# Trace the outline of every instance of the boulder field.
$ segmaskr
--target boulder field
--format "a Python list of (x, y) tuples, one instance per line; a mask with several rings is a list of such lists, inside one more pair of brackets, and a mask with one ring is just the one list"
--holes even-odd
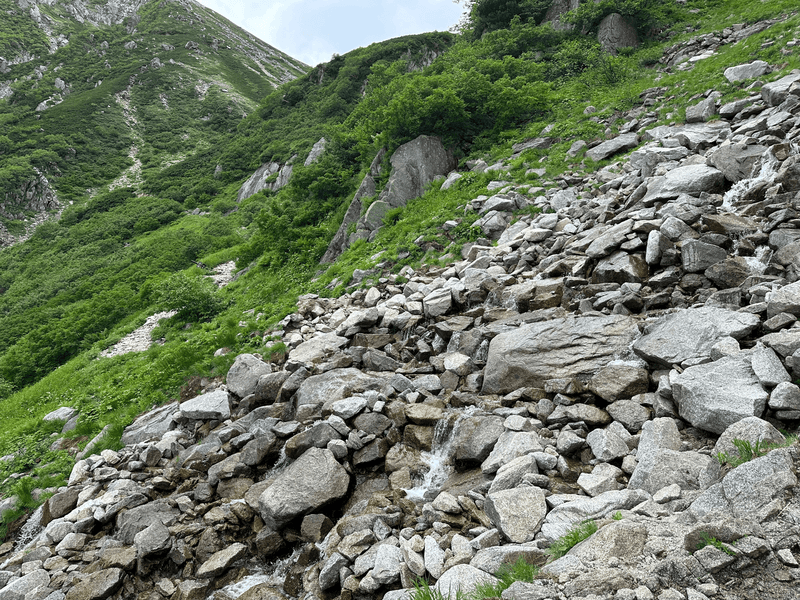
[[(713, 93), (686, 111), (692, 123), (642, 130), (649, 117), (639, 108), (622, 138), (589, 147), (597, 161), (634, 148), (628, 157), (580, 179), (566, 173), (550, 191), (502, 181), (504, 164), (493, 165), (499, 178), (464, 210), (485, 235), (444, 268), (403, 269), (401, 279), (384, 272), (376, 285), (335, 298), (304, 296), (277, 330), (289, 352), (279, 365), (248, 353), (237, 357), (224, 382), (208, 382), (199, 396), (145, 413), (124, 432), (124, 449), (86, 455), (76, 463), (67, 485), (50, 498), (0, 567), (0, 600), (203, 599), (409, 599), (417, 578), (425, 578), (447, 598), (492, 579), (502, 565), (521, 558), (542, 568), (536, 582), (516, 582), (502, 594), (503, 600), (587, 599), (606, 600), (794, 599), (800, 594), (800, 446), (788, 436), (800, 423), (800, 182), (800, 74), (791, 74), (730, 105), (718, 106)], [(552, 561), (546, 550), (572, 528), (593, 519), (599, 531)], [(764, 451), (737, 466), (732, 461), (744, 441)], [(731, 82), (752, 72), (764, 74), (761, 66), (731, 71)], [(717, 542), (697, 549), (704, 537)]]

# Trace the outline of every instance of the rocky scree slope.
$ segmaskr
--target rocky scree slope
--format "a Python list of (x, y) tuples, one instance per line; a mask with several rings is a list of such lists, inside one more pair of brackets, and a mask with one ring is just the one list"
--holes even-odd
[[(784, 437), (800, 422), (800, 296), (798, 208), (800, 204), (800, 72), (753, 89), (745, 100), (718, 107), (714, 93), (687, 110), (687, 123), (641, 131), (637, 117), (623, 134), (588, 149), (599, 160), (629, 149), (632, 154), (584, 179), (564, 177), (562, 189), (548, 191), (497, 180), (464, 210), (486, 238), (464, 248), (462, 259), (445, 268), (425, 268), (334, 299), (306, 296), (277, 332), (291, 350), (280, 367), (249, 353), (238, 356), (223, 385), (210, 382), (200, 396), (146, 413), (125, 431), (122, 451), (83, 452), (66, 486), (47, 501), (16, 546), (4, 545), (0, 598), (336, 598), (407, 598), (417, 577), (425, 577), (447, 597), (491, 579), (501, 565), (519, 558), (544, 566), (547, 547), (584, 520), (595, 519), (600, 531), (541, 569), (542, 577), (533, 583), (516, 583), (502, 593), (503, 600), (562, 598), (689, 599), (796, 598), (800, 573), (799, 446)], [(717, 453), (736, 457), (735, 439), (772, 449), (738, 466), (719, 463)], [(725, 76), (748, 86), (766, 65), (736, 66)], [(720, 542), (698, 550), (703, 535)], [(644, 95), (657, 101), (665, 92), (655, 88)], [(515, 210), (541, 208), (515, 220)]]

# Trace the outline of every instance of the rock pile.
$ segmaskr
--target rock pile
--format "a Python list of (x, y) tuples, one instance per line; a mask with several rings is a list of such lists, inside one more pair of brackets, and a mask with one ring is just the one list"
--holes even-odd
[[(800, 275), (800, 152), (800, 73), (761, 87), (760, 95), (719, 108), (713, 95), (699, 103), (697, 123), (626, 132), (614, 153), (638, 144), (628, 159), (551, 191), (499, 183), (465, 209), (486, 236), (447, 268), (430, 268), (336, 298), (303, 296), (279, 332), (290, 351), (280, 367), (249, 354), (238, 356), (223, 385), (144, 415), (125, 431), (123, 448), (78, 460), (68, 483), (42, 509), (41, 530), (27, 546), (9, 553), (0, 571), (0, 599), (207, 598), (408, 598), (415, 579), (425, 577), (445, 595), (470, 589), (520, 557), (541, 567), (545, 576), (532, 583), (517, 582), (501, 594), (504, 600), (584, 599), (796, 599), (800, 578), (799, 446), (784, 436), (800, 419)], [(592, 518), (599, 531), (550, 564), (546, 550), (574, 527)], [(735, 467), (743, 440), (753, 448), (777, 447)], [(516, 220), (513, 211), (533, 207), (543, 212)], [(268, 561), (290, 556), (277, 577)]]

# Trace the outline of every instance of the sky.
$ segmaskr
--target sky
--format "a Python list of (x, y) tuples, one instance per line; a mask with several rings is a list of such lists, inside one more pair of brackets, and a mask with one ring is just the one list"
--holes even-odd
[(434, 31), (446, 31), (460, 20), (462, 6), (450, 0), (198, 0), (204, 5), (219, 13), (270, 45), (311, 66), (329, 61), (334, 53), (343, 54), (353, 49), (399, 36)]

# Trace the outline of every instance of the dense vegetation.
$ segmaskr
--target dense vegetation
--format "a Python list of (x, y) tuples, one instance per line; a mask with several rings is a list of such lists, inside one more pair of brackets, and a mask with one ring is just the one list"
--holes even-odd
[[(512, 144), (547, 130), (558, 142), (548, 151), (530, 150), (510, 161), (502, 178), (538, 184), (581, 165), (582, 157), (568, 158), (564, 151), (577, 139), (593, 140), (618, 131), (629, 109), (650, 110), (657, 123), (679, 120), (690, 98), (713, 87), (731, 99), (742, 92), (724, 82), (721, 67), (760, 58), (782, 67), (774, 76), (800, 65), (796, 56), (780, 54), (800, 26), (798, 15), (741, 43), (725, 47), (687, 72), (666, 72), (658, 62), (666, 46), (698, 34), (795, 10), (790, 0), (774, 0), (742, 6), (732, 0), (690, 0), (684, 7), (651, 0), (610, 0), (587, 4), (567, 18), (576, 29), (560, 32), (541, 22), (544, 5), (536, 0), (474, 1), (459, 35), (437, 33), (390, 40), (338, 57), (274, 91), (249, 71), (223, 65), (228, 80), (237, 79), (250, 96), (228, 94), (216, 85), (200, 96), (169, 57), (196, 62), (181, 45), (160, 54), (163, 68), (141, 70), (145, 57), (122, 47), (131, 38), (123, 25), (98, 32), (79, 28), (63, 51), (93, 52), (105, 38), (112, 70), (77, 72), (64, 79), (74, 86), (61, 104), (37, 114), (34, 108), (54, 91), (55, 70), (47, 69), (38, 83), (20, 78), (11, 101), (0, 101), (0, 190), (38, 166), (53, 174), (60, 197), (74, 202), (58, 221), (41, 226), (30, 240), (0, 253), (0, 397), (5, 397), (0, 424), (0, 453), (13, 457), (0, 465), (0, 481), (12, 473), (33, 472), (42, 488), (67, 473), (72, 460), (64, 450), (50, 449), (54, 429), (41, 428), (41, 416), (62, 405), (76, 406), (82, 414), (72, 441), (81, 444), (107, 424), (114, 426), (105, 444), (116, 444), (123, 427), (140, 411), (177, 396), (191, 375), (221, 376), (239, 351), (278, 352), (269, 333), (302, 293), (339, 294), (348, 288), (354, 270), (381, 267), (396, 274), (404, 266), (434, 263), (477, 235), (462, 207), (485, 189), (493, 174), (469, 173), (447, 192), (434, 187), (423, 197), (387, 215), (387, 224), (373, 243), (357, 242), (333, 265), (321, 272), (318, 263), (365, 171), (380, 148), (392, 149), (422, 134), (440, 135), (461, 160), (509, 158)], [(161, 307), (182, 311), (153, 334), (167, 341), (143, 353), (100, 359), (98, 354)], [(600, 52), (592, 29), (611, 9), (636, 16), (643, 46), (611, 56)], [(291, 183), (277, 192), (261, 192), (238, 204), (235, 197), (243, 180), (264, 161), (286, 162), (296, 155)], [(217, 293), (202, 280), (208, 269), (231, 260), (248, 273)], [(134, 142), (142, 162), (141, 179), (113, 192), (107, 187), (132, 162), (127, 153)], [(655, 84), (675, 91), (663, 106), (645, 109), (638, 94)], [(323, 136), (329, 141), (321, 161), (304, 168), (303, 163), (313, 143)], [(138, 32), (139, 49), (159, 43), (160, 29)], [(172, 35), (198, 38), (185, 22), (169, 21)], [(128, 87), (124, 66), (136, 63), (137, 76), (126, 97), (115, 96)], [(126, 101), (138, 107), (135, 128), (125, 125)], [(440, 225), (456, 217), (461, 225), (446, 233)], [(533, 166), (546, 169), (544, 178), (528, 172)], [(221, 346), (233, 350), (229, 355), (212, 356)], [(32, 489), (29, 481), (18, 490), (23, 498)], [(591, 117), (583, 112), (590, 103), (598, 109)], [(159, 90), (173, 88), (164, 103)], [(6, 478), (3, 490), (18, 485)]]

